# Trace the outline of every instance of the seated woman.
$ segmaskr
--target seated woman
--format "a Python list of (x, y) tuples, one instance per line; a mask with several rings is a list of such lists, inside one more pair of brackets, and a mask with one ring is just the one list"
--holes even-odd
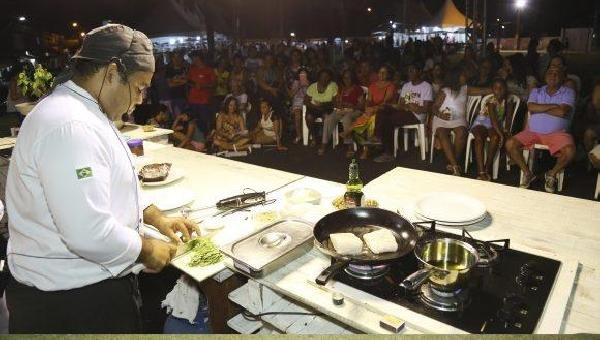
[[(512, 119), (512, 108), (507, 101), (507, 85), (505, 80), (498, 77), (493, 80), (492, 85), (493, 96), (482, 109), (478, 116), (474, 120), (471, 130), (475, 138), (474, 143), (474, 151), (478, 169), (478, 179), (487, 181), (491, 180), (490, 174), (494, 159), (499, 146), (502, 145), (505, 138), (510, 132), (510, 127)], [(484, 157), (484, 149), (486, 141), (489, 136), (489, 142), (487, 152), (487, 158)]]
[(240, 80), (231, 80), (230, 84), (232, 92), (228, 94), (223, 101), (224, 102), (227, 98), (232, 97), (236, 99), (238, 103), (238, 111), (244, 119), (244, 123), (246, 120), (246, 116), (249, 110), (248, 96), (245, 91), (243, 84)]
[(265, 99), (261, 99), (260, 104), (260, 109), (261, 117), (258, 122), (257, 125), (251, 134), (251, 139), (253, 144), (270, 145), (276, 145), (278, 151), (284, 151), (288, 149), (281, 144), (282, 121), (274, 112), (270, 103)]
[(356, 119), (353, 123), (353, 132), (355, 141), (362, 147), (360, 159), (367, 159), (369, 151), (368, 145), (378, 141), (375, 138), (375, 120), (378, 112), (386, 108), (393, 103), (396, 96), (396, 89), (394, 85), (390, 80), (388, 67), (383, 66), (379, 69), (378, 76), (378, 80), (369, 86), (367, 96), (365, 113)]
[[(341, 85), (335, 98), (335, 108), (333, 114), (327, 116), (324, 121), (323, 134), (329, 136), (336, 132), (337, 134), (338, 123), (342, 121), (344, 132), (344, 144), (348, 145), (347, 157), (351, 158), (354, 154), (354, 150), (352, 144), (352, 140), (350, 136), (353, 121), (362, 114), (364, 107), (365, 99), (364, 101), (365, 94), (363, 90), (359, 85), (355, 75), (350, 69), (343, 72)], [(324, 154), (326, 144), (322, 144), (319, 150), (319, 155)]]
[(600, 82), (593, 87), (591, 98), (586, 107), (585, 113), (577, 123), (577, 125), (583, 126), (578, 130), (583, 131), (583, 142), (586, 152), (590, 152), (598, 142), (600, 139)]
[(204, 151), (206, 147), (204, 136), (197, 126), (197, 122), (192, 117), (188, 110), (185, 110), (178, 114), (172, 126), (174, 145), (178, 147), (196, 151)]
[[(312, 137), (311, 146), (316, 145), (316, 127), (314, 122), (316, 118), (322, 118), (324, 119), (333, 112), (333, 100), (338, 91), (338, 87), (336, 83), (332, 81), (332, 72), (326, 69), (321, 69), (318, 74), (317, 81), (308, 87), (304, 101), (304, 105), (306, 105), (306, 121), (310, 134)], [(322, 139), (322, 143), (325, 144), (328, 142), (328, 136), (323, 134)]]
[(235, 150), (247, 147), (249, 143), (250, 139), (248, 135), (243, 118), (239, 113), (237, 100), (233, 97), (230, 97), (225, 100), (223, 107), (216, 120), (216, 128), (214, 132), (213, 143), (218, 149), (220, 151), (231, 150)]
[[(467, 128), (468, 124), (466, 118), (467, 90), (465, 74), (459, 69), (454, 69), (448, 73), (444, 86), (438, 95), (433, 105), (434, 116), (432, 122), (432, 130), (438, 140), (439, 140), (445, 156), (448, 162), (447, 168), (454, 176), (461, 176), (461, 170), (458, 161), (461, 158), (466, 146)], [(454, 143), (451, 139), (450, 132), (454, 132)]]
[(302, 111), (307, 89), (309, 85), (308, 75), (308, 71), (304, 68), (300, 68), (297, 75), (296, 74), (297, 79), (292, 82), (290, 87), (288, 91), (288, 94), (291, 99), (291, 106), (290, 110), (294, 119), (295, 131), (296, 135), (293, 141), (294, 144), (298, 144), (302, 139), (302, 128), (303, 122)]

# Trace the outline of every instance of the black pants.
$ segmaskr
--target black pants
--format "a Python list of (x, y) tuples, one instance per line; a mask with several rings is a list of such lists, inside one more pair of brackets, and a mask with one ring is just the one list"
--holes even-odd
[(140, 311), (140, 297), (136, 278), (133, 274), (119, 279), (111, 279), (77, 289), (47, 292), (21, 284), (12, 278), (6, 290), (6, 297), (9, 314), (9, 332), (13, 334), (22, 333), (45, 334), (61, 334), (68, 333), (72, 334), (91, 333), (142, 333), (142, 323)]

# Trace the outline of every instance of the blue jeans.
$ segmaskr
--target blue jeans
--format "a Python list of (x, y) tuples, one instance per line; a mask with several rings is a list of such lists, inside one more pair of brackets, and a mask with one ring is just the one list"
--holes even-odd
[(179, 318), (169, 315), (166, 320), (163, 331), (164, 334), (211, 334), (210, 326), (208, 319), (208, 306), (202, 300), (199, 304), (196, 316), (194, 320), (194, 324), (191, 324), (188, 320)]

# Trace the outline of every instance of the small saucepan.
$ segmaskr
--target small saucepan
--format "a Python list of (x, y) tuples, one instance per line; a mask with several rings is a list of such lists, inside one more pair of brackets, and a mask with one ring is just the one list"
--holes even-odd
[(411, 274), (402, 282), (400, 286), (408, 290), (413, 290), (428, 280), (431, 285), (438, 290), (445, 291), (453, 291), (464, 287), (470, 278), (471, 269), (476, 265), (479, 260), (478, 252), (468, 243), (452, 238), (439, 238), (417, 243), (414, 252), (416, 257), (420, 262), (423, 268)]

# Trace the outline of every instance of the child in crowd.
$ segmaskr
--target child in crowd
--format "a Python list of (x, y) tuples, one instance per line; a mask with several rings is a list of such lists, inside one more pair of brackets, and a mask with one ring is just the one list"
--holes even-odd
[(148, 122), (148, 125), (152, 125), (156, 127), (168, 129), (172, 126), (170, 123), (170, 116), (167, 105), (161, 104), (160, 104), (158, 110)]
[(295, 126), (296, 136), (293, 142), (296, 144), (302, 139), (302, 125), (303, 127), (302, 111), (307, 89), (309, 85), (308, 74), (306, 69), (303, 68), (299, 70), (297, 78), (293, 81), (289, 90), (289, 95), (292, 99), (291, 111), (294, 118)]
[[(492, 85), (493, 96), (487, 102), (479, 114), (474, 120), (471, 130), (475, 138), (474, 143), (474, 151), (478, 169), (478, 179), (487, 181), (491, 180), (490, 174), (494, 159), (499, 146), (502, 145), (505, 138), (510, 132), (510, 127), (512, 120), (512, 110), (507, 100), (508, 91), (506, 81), (502, 78), (498, 77), (493, 80)], [(487, 157), (484, 157), (484, 151), (486, 140), (489, 138), (487, 153)]]
[(183, 110), (176, 118), (172, 126), (174, 145), (178, 147), (196, 151), (204, 151), (206, 147), (204, 136), (197, 126), (197, 122), (192, 117), (188, 110)]
[(277, 151), (285, 151), (288, 149), (281, 144), (282, 120), (274, 112), (270, 103), (263, 98), (260, 102), (260, 109), (261, 117), (251, 135), (251, 138), (254, 144), (269, 145), (276, 145)]
[(248, 146), (250, 139), (244, 123), (243, 118), (239, 113), (238, 104), (237, 100), (233, 97), (229, 97), (225, 101), (221, 111), (218, 115), (216, 121), (216, 127), (214, 134), (213, 142), (219, 151), (244, 149)]

